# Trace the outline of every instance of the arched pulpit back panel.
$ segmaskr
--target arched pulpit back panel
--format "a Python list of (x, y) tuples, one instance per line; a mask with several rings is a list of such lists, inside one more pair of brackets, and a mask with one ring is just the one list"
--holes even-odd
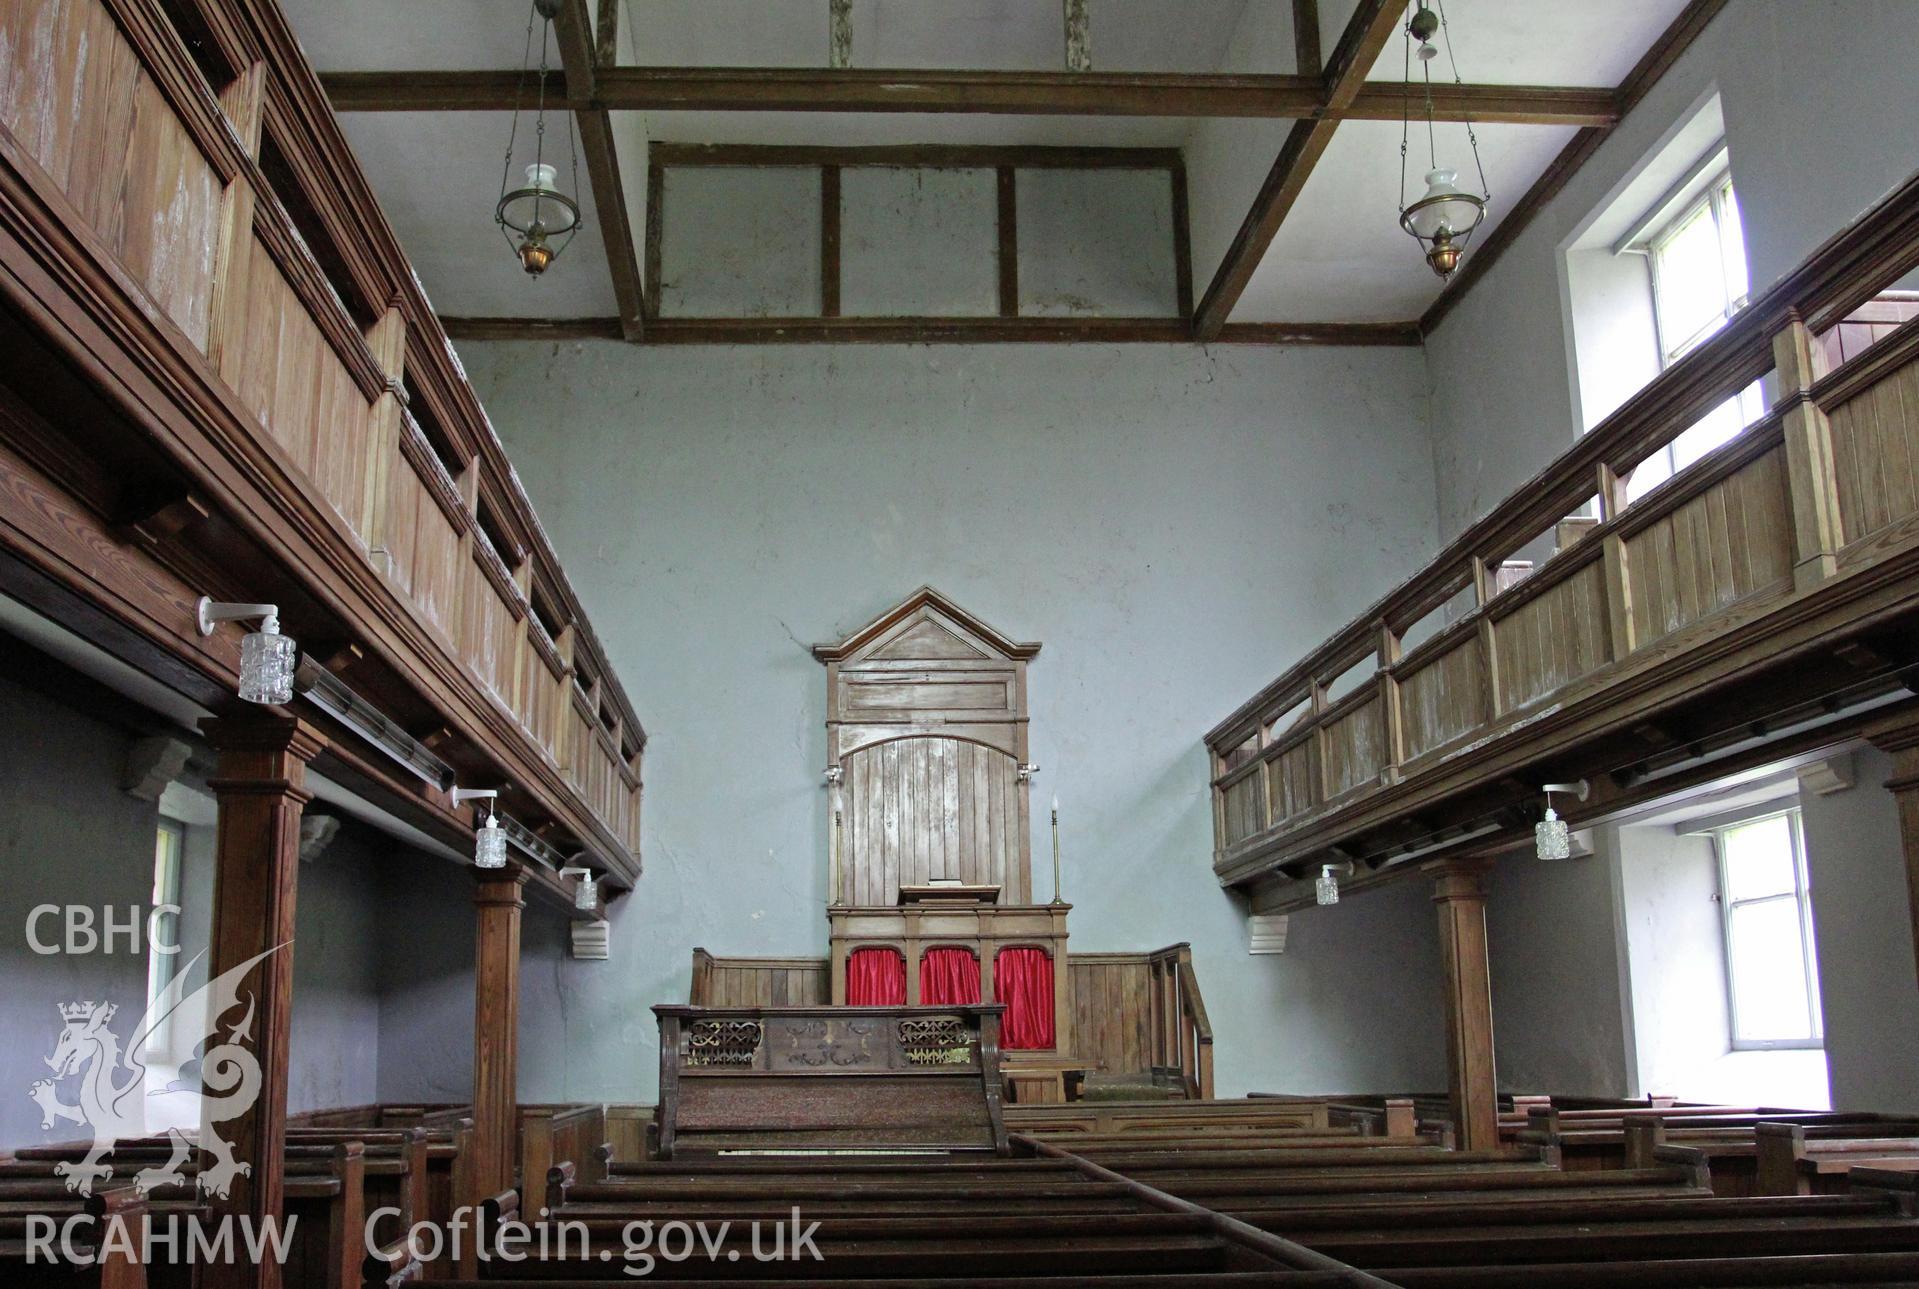
[(868, 906), (896, 904), (901, 885), (923, 886), (951, 879), (965, 884), (1000, 886), (1002, 903), (1026, 903), (1029, 897), (1028, 876), (1020, 861), (1023, 827), (1017, 758), (1005, 752), (963, 739), (921, 735), (899, 738), (858, 748), (842, 758), (842, 848), (841, 887), (834, 902)]
[(926, 587), (837, 644), (816, 646), (815, 653), (828, 667), (829, 764), (841, 772), (833, 800), (838, 822), (832, 844), (835, 861), (831, 898), (835, 905), (888, 906), (898, 904), (900, 888), (948, 881), (1000, 887), (999, 903), (1026, 903), (1031, 895), (1028, 791), (1019, 767), (1028, 760), (1026, 666), (1040, 646), (1012, 640), (930, 589)]

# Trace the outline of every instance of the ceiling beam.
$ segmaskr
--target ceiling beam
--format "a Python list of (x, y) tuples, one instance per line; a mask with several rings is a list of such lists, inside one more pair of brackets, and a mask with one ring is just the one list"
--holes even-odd
[[(629, 340), (641, 339), (644, 331), (642, 273), (627, 208), (609, 112), (598, 106), (583, 106), (574, 111), (613, 287), (622, 333)], [(615, 48), (617, 4), (601, 4), (598, 49), (585, 0), (564, 0), (554, 24), (567, 86), (572, 94), (582, 95), (589, 103), (593, 100), (603, 56), (610, 58)]]
[[(1581, 129), (1479, 246), (1467, 256), (1461, 268), (1419, 321), (1423, 335), (1431, 332), (1490, 269), (1543, 208), (1558, 194), (1613, 131), (1615, 123), (1594, 123)], [(1656, 41), (1620, 86), (1615, 97), (1619, 119), (1636, 106), (1664, 73), (1671, 67), (1726, 4), (1726, 0), (1693, 0)]]
[(1301, 75), (1317, 77), (1322, 73), (1322, 58), (1320, 28), (1317, 0), (1293, 0), (1293, 15), (1296, 59), (1295, 70)]
[[(1008, 318), (979, 316), (932, 318), (652, 318), (645, 337), (647, 344), (858, 343), (1186, 343), (1191, 339), (1185, 318)], [(1217, 339), (1219, 343), (1257, 345), (1416, 346), (1421, 342), (1414, 323), (1259, 323), (1228, 325)], [(453, 341), (622, 339), (617, 318), (441, 317), (442, 328)]]
[[(1398, 25), (1402, 7), (1391, 0), (1360, 0), (1328, 62), (1323, 79), (1324, 115), (1295, 123), (1196, 310), (1194, 322), (1195, 337), (1207, 343), (1219, 336), (1231, 312), (1332, 139), (1339, 115), (1360, 99), (1366, 76)], [(1396, 99), (1401, 112), (1405, 100)]]
[[(1321, 76), (1062, 72), (807, 70), (736, 68), (668, 68), (601, 66), (586, 92), (577, 80), (549, 83), (549, 102), (631, 111), (781, 111), (897, 113), (1402, 120), (1405, 91), (1395, 82), (1359, 83), (1348, 97), (1335, 105)], [(337, 112), (511, 110), (521, 96), (519, 73), (511, 71), (326, 72), (320, 78)], [(1619, 111), (1611, 88), (1473, 84), (1433, 86), (1435, 120), (1585, 126), (1613, 124)]]

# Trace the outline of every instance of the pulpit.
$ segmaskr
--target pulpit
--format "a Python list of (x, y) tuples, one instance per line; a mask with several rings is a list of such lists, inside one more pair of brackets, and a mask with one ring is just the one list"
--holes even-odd
[(1030, 857), (1030, 791), (1026, 668), (1041, 646), (1010, 639), (929, 587), (923, 589), (837, 643), (816, 646), (828, 683), (830, 1000), (836, 1005), (897, 1006), (1003, 1003), (1002, 1066), (1014, 1100), (1062, 1100), (1065, 1072), (1074, 1068), (1066, 960), (1068, 904), (1035, 902)]

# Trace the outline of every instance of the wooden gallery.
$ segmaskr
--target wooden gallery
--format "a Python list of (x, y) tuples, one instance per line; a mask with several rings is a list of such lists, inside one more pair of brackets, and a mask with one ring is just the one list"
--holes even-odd
[(577, 1289), (585, 1283), (1067, 1289), (1919, 1286), (1919, 101), (1911, 68), (1915, 0), (0, 0), (0, 1283), (38, 1289)]

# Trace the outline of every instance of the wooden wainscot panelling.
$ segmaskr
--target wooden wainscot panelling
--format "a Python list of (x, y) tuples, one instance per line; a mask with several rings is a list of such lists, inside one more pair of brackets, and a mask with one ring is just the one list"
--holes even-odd
[(1477, 635), (1469, 630), (1448, 632), (1434, 650), (1410, 657), (1397, 669), (1406, 755), (1409, 760), (1448, 745), (1475, 730), (1489, 718)]
[(1153, 980), (1148, 953), (1131, 954), (1069, 954), (1068, 977), (1072, 1000), (1076, 1054), (1093, 1069), (1118, 1072), (1145, 1071), (1162, 1062), (1155, 1041), (1152, 1001)]
[(721, 958), (700, 949), (693, 950), (694, 966), (689, 1001), (690, 1005), (721, 1007), (823, 1006), (831, 1002), (829, 960), (822, 958)]
[(201, 351), (207, 347), (223, 177), (170, 107), (163, 88), (147, 70), (106, 6), (91, 0), (32, 3), (13, 0), (0, 11), (0, 123), (73, 204), (170, 321)]
[(484, 685), (510, 710), (518, 711), (519, 656), (524, 636), (522, 624), (528, 605), (487, 537), (476, 526), (466, 596), (467, 607), (461, 649)]
[(1384, 732), (1381, 725), (1378, 698), (1373, 692), (1360, 691), (1339, 702), (1328, 714), (1324, 724), (1325, 796), (1329, 800), (1376, 780), (1386, 765)]
[[(1841, 373), (1854, 379), (1867, 374), (1878, 375), (1876, 383), (1826, 407), (1841, 518), (1847, 538), (1861, 540), (1919, 514), (1919, 454), (1914, 448), (1912, 426), (1919, 413), (1919, 325), (1908, 322), (1857, 362), (1874, 364), (1870, 372)], [(1832, 385), (1842, 390), (1847, 386), (1835, 380)]]
[[(1783, 448), (1776, 446), (1776, 442), (1733, 471), (1695, 492), (1680, 478), (1667, 485), (1678, 503), (1662, 514), (1650, 498), (1646, 504), (1653, 518), (1625, 539), (1626, 568), (1631, 579), (1634, 638), (1640, 648), (1758, 592), (1782, 594), (1789, 589), (1793, 566), (1791, 508)], [(1767, 436), (1756, 428), (1747, 447), (1764, 445)], [(1731, 452), (1726, 459), (1734, 462), (1743, 453)]]
[(559, 718), (570, 685), (568, 669), (536, 614), (528, 614), (526, 647), (520, 655), (520, 688), (523, 726), (557, 763), (560, 755)]
[(1225, 843), (1231, 845), (1264, 829), (1267, 825), (1264, 784), (1260, 768), (1257, 764), (1242, 768), (1235, 780), (1221, 790), (1224, 808)]
[[(1517, 605), (1495, 619), (1493, 631), (1501, 664), (1498, 676), (1501, 710), (1517, 709), (1588, 675), (1610, 659), (1610, 639), (1604, 595), (1604, 573), (1597, 559), (1589, 558), (1562, 574), (1551, 565), (1508, 594)], [(1506, 607), (1495, 600), (1494, 614)]]
[(1315, 791), (1314, 742), (1310, 732), (1293, 739), (1269, 761), (1267, 792), (1274, 821), (1302, 813), (1312, 807), (1319, 799)]

